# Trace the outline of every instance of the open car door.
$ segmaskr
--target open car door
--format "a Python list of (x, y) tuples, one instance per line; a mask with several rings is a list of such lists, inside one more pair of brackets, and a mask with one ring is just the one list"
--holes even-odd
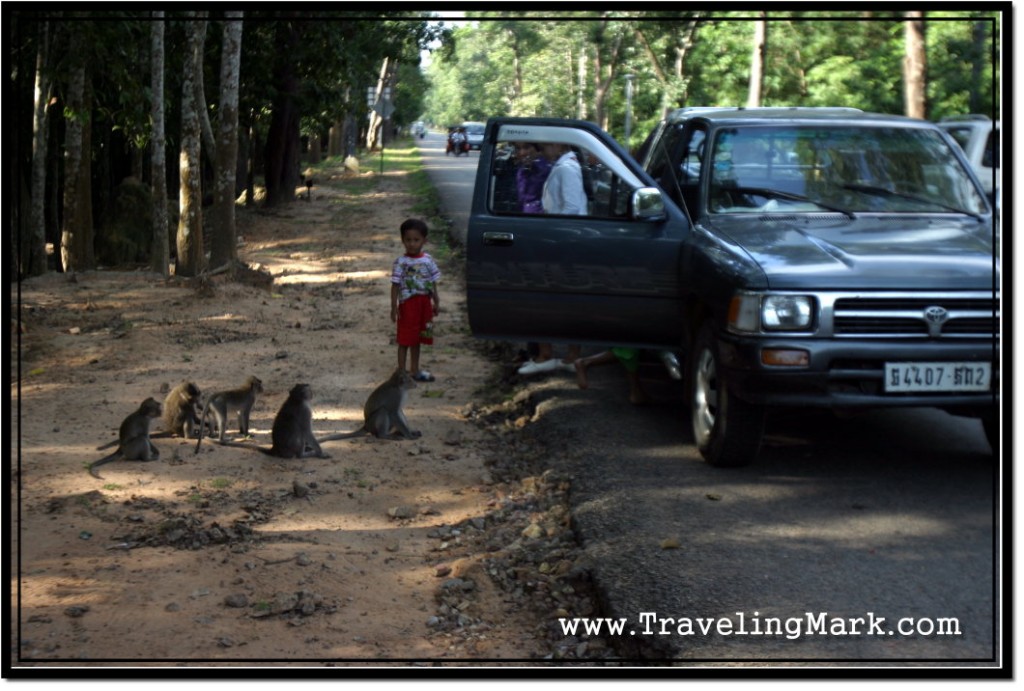
[[(656, 188), (653, 181), (613, 139), (591, 122), (557, 119), (496, 118), (489, 121), (482, 146), (467, 237), (467, 282), (469, 319), (474, 336), (525, 341), (584, 343), (655, 348), (677, 347), (682, 343), (681, 256), (692, 227), (684, 214)], [(586, 213), (570, 215), (523, 211), (517, 194), (516, 175), (522, 163), (515, 154), (515, 144), (565, 144), (579, 160), (587, 201)]]

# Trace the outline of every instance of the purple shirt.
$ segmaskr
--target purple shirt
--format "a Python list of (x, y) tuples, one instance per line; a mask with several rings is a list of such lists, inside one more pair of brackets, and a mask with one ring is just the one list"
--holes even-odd
[(522, 213), (537, 214), (544, 213), (541, 200), (545, 183), (553, 165), (546, 158), (539, 156), (531, 162), (516, 170), (516, 184), (520, 209)]

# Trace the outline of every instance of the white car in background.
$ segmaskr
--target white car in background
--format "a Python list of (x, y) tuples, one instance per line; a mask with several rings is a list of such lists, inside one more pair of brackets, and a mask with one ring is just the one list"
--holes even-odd
[(985, 115), (968, 115), (945, 118), (937, 123), (939, 127), (947, 131), (957, 142), (963, 150), (967, 159), (980, 181), (991, 202), (995, 203), (998, 186), (1000, 147), (1000, 130), (998, 121), (994, 122)]
[(480, 150), (483, 140), (485, 128), (485, 123), (477, 122), (464, 122), (460, 125), (465, 129), (470, 150)]

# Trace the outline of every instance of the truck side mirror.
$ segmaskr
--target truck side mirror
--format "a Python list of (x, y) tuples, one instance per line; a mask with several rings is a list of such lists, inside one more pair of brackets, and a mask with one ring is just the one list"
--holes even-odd
[(660, 190), (654, 187), (642, 187), (633, 191), (632, 198), (632, 216), (633, 220), (652, 221), (661, 221), (667, 218), (664, 201)]

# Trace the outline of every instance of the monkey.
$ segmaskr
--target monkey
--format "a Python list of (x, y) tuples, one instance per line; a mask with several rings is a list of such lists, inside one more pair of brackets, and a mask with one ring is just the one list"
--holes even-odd
[(162, 420), (165, 429), (168, 433), (180, 436), (187, 440), (191, 439), (193, 434), (200, 423), (197, 411), (201, 398), (201, 391), (192, 381), (184, 381), (170, 391), (164, 401), (164, 408)]
[(235, 389), (217, 392), (210, 395), (205, 404), (199, 419), (199, 431), (195, 453), (198, 454), (203, 439), (208, 413), (212, 410), (216, 420), (219, 436), (219, 441), (223, 443), (225, 435), (228, 418), (231, 412), (237, 411), (241, 435), (248, 435), (249, 417), (256, 400), (256, 395), (263, 392), (262, 381), (254, 376), (249, 376), (243, 386)]
[(268, 448), (235, 442), (220, 442), (226, 446), (255, 449), (267, 455), (285, 459), (315, 456), (319, 458), (331, 458), (323, 450), (313, 434), (312, 427), (312, 411), (310, 403), (312, 392), (310, 385), (302, 383), (293, 387), (275, 417), (272, 428), (272, 447)]
[[(195, 384), (186, 380), (170, 391), (164, 401), (162, 418), (164, 431), (150, 434), (150, 439), (180, 436), (187, 440), (192, 438), (195, 428), (199, 423), (197, 408), (200, 403), (201, 392)], [(117, 445), (120, 440), (115, 440), (96, 448), (102, 450)]]
[(100, 466), (120, 458), (126, 460), (153, 461), (159, 458), (159, 451), (150, 440), (149, 428), (151, 420), (160, 416), (162, 411), (160, 403), (151, 397), (145, 400), (138, 409), (123, 420), (119, 429), (118, 449), (107, 456), (90, 464), (89, 469), (90, 474), (98, 479), (102, 479), (96, 470)]
[[(416, 383), (404, 368), (397, 368), (393, 374), (370, 394), (364, 406), (364, 423), (360, 428), (351, 432), (333, 434), (318, 440), (322, 442), (351, 438), (367, 434), (371, 434), (380, 439), (413, 439), (421, 437), (421, 433), (410, 429), (409, 424), (402, 410), (409, 390), (417, 387)], [(392, 433), (397, 429), (397, 434)]]

